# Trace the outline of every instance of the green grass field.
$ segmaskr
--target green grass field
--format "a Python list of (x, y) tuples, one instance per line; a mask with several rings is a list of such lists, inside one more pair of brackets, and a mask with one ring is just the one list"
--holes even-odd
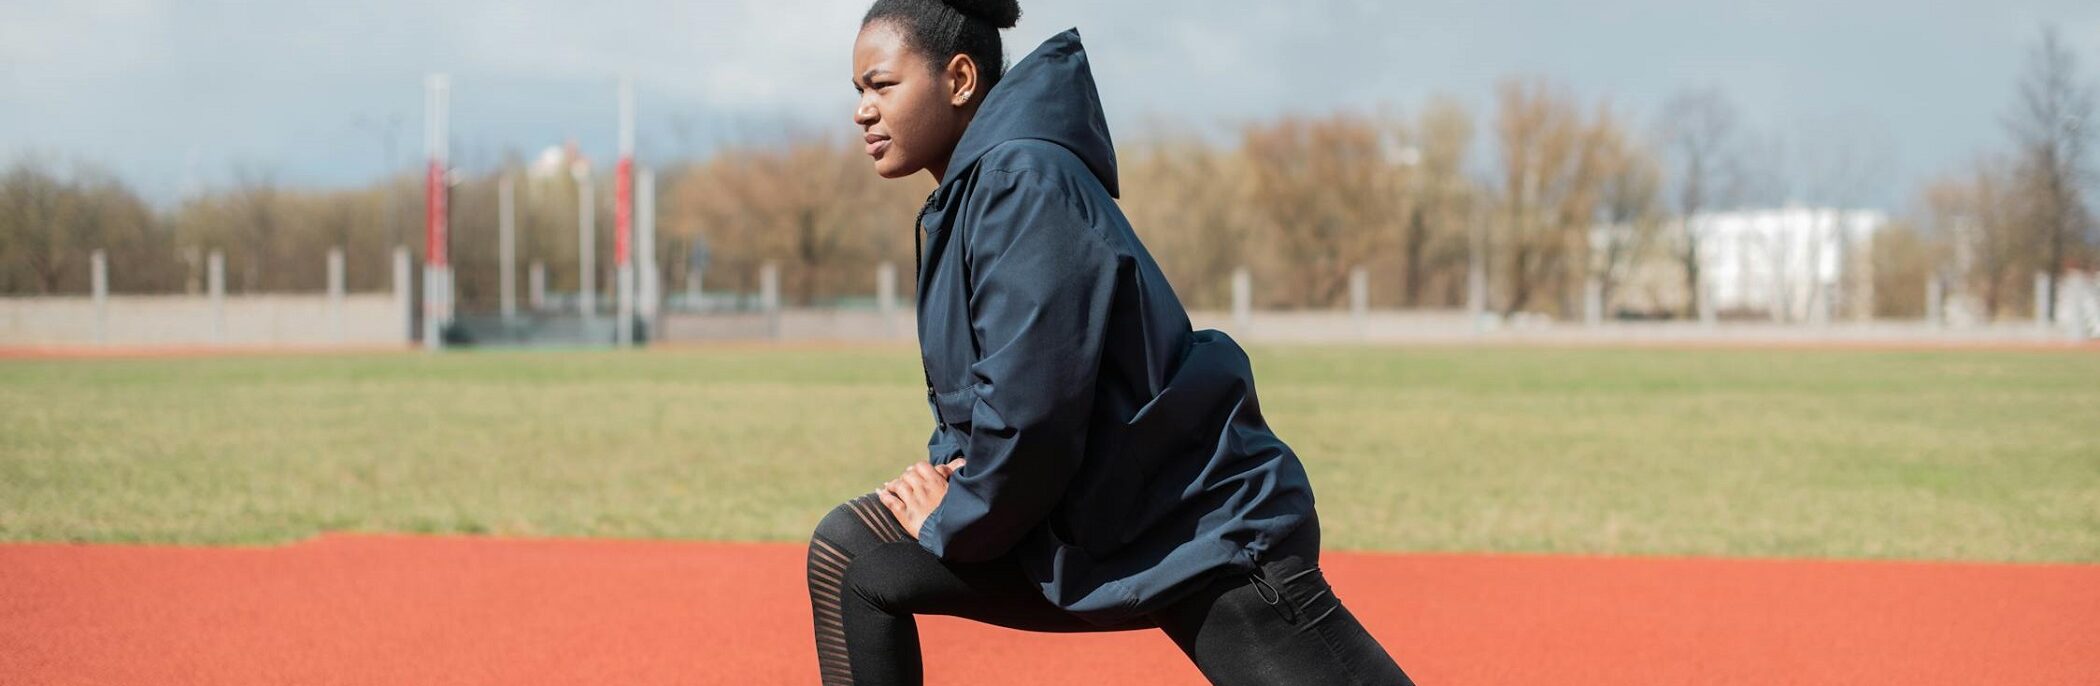
[[(1876, 352), (1854, 351), (1279, 347), (1254, 351), (1265, 412), (1310, 469), (1330, 549), (2068, 561), (2100, 562), (2100, 355), (2075, 352)], [(339, 530), (799, 541), (832, 504), (872, 489), (923, 453), (929, 421), (911, 349), (712, 349), (640, 352), (498, 352), (171, 359), (0, 361), (0, 540), (268, 543)]]

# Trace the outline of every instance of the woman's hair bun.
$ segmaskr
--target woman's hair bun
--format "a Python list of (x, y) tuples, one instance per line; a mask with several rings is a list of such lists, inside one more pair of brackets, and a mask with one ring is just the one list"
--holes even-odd
[(943, 3), (967, 16), (975, 18), (1001, 29), (1011, 28), (1016, 25), (1021, 15), (1021, 11), (1017, 0), (939, 0)]

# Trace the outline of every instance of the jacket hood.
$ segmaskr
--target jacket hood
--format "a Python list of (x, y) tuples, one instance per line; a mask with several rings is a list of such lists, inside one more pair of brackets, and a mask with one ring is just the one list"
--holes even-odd
[(1013, 66), (989, 92), (952, 154), (940, 187), (947, 188), (992, 148), (1009, 140), (1036, 139), (1053, 142), (1070, 150), (1085, 163), (1113, 197), (1120, 197), (1115, 155), (1096, 85), (1076, 27), (1051, 37)]

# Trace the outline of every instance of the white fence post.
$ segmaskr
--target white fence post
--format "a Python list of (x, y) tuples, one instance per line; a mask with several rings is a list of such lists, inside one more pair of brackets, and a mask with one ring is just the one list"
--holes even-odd
[(637, 223), (640, 236), (638, 243), (640, 288), (640, 317), (646, 324), (646, 330), (651, 338), (655, 338), (661, 305), (661, 280), (657, 262), (657, 234), (656, 230), (655, 177), (652, 169), (639, 170), (637, 193)]
[(1251, 275), (1247, 267), (1242, 266), (1235, 269), (1232, 275), (1231, 287), (1232, 303), (1232, 315), (1235, 328), (1244, 336), (1250, 327), (1251, 313)]
[(587, 321), (595, 318), (595, 209), (594, 192), (589, 174), (579, 168), (573, 175), (578, 186), (578, 253), (579, 265), (578, 288), (578, 310)]
[(407, 247), (398, 245), (394, 248), (392, 271), (394, 310), (401, 319), (400, 332), (404, 342), (413, 341), (415, 333), (412, 288), (411, 258)]
[(97, 344), (108, 344), (108, 281), (106, 252), (100, 248), (91, 253), (91, 287), (94, 310), (94, 339)]
[(1486, 271), (1478, 257), (1477, 245), (1475, 251), (1469, 254), (1469, 263), (1467, 275), (1466, 307), (1472, 330), (1476, 334), (1482, 333), (1487, 326), (1488, 290)]
[(227, 337), (225, 314), (225, 295), (224, 256), (222, 250), (214, 249), (209, 254), (207, 260), (207, 287), (210, 309), (212, 335), (215, 342), (224, 343)]
[(426, 151), (428, 155), (430, 180), (427, 187), (426, 248), (423, 258), (422, 321), (424, 350), (433, 352), (442, 350), (444, 329), (453, 319), (455, 292), (451, 281), (450, 250), (453, 170), (449, 163), (449, 125), (450, 81), (446, 74), (431, 74), (426, 77)]
[(2056, 321), (2068, 330), (2072, 340), (2082, 342), (2100, 334), (2100, 281), (2095, 281), (2092, 273), (2072, 273), (2067, 276), (2062, 285), (2063, 296), (2059, 300), (2059, 315)]
[(1349, 277), (1349, 297), (1350, 311), (1353, 318), (1360, 322), (1366, 317), (1368, 308), (1368, 273), (1365, 267), (1356, 267), (1351, 269)]
[(1601, 326), (1603, 319), (1603, 286), (1600, 278), (1593, 274), (1586, 278), (1584, 286), (1584, 308), (1585, 324), (1593, 328)]
[(345, 294), (345, 257), (343, 249), (338, 246), (329, 248), (326, 261), (327, 285), (327, 305), (332, 328), (333, 341), (340, 343), (345, 340), (344, 304)]
[(776, 262), (768, 261), (762, 265), (760, 275), (760, 308), (766, 318), (769, 337), (778, 338), (782, 335), (780, 322), (779, 269)]
[(499, 305), (502, 319), (512, 320), (517, 313), (515, 274), (516, 249), (515, 232), (515, 191), (514, 177), (507, 172), (500, 178), (498, 190), (499, 202)]
[(615, 310), (616, 316), (615, 345), (619, 347), (629, 347), (632, 343), (633, 322), (635, 313), (634, 300), (636, 281), (632, 261), (616, 265), (616, 279)]
[[(623, 195), (616, 182), (614, 193), (614, 202), (616, 210), (615, 243), (614, 306), (616, 323), (614, 340), (616, 347), (630, 347), (633, 342), (633, 328), (636, 311), (635, 302), (636, 290), (638, 285), (634, 266), (632, 242), (634, 235), (632, 209), (633, 187), (625, 189), (627, 193)], [(623, 150), (621, 164), (626, 165), (627, 173), (632, 174), (631, 157)], [(627, 242), (625, 254), (620, 251), (619, 242)], [(620, 209), (624, 203), (627, 217), (620, 217)], [(629, 176), (627, 180), (630, 185), (633, 179)]]

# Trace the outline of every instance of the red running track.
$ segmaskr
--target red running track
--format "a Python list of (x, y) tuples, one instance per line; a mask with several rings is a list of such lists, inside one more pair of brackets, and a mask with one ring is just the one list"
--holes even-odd
[[(800, 545), (328, 535), (287, 547), (245, 548), (39, 544), (0, 545), (0, 684), (814, 684), (816, 680)], [(1329, 551), (1323, 565), (1338, 595), (1422, 684), (2100, 684), (2100, 566), (1347, 553)], [(1158, 631), (1071, 635), (1027, 634), (943, 617), (921, 619), (931, 684), (1202, 684), (1193, 668)]]

